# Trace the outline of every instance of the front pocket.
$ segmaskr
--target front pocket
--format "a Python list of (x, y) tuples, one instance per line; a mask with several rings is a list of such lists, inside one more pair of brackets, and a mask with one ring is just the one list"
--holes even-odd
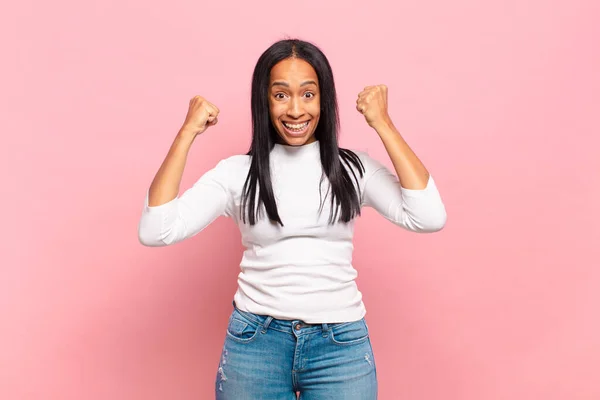
[(332, 327), (330, 338), (335, 344), (342, 345), (349, 345), (361, 343), (365, 341), (369, 338), (369, 334), (367, 326), (363, 319), (355, 322), (347, 323)]
[(248, 342), (255, 338), (258, 332), (259, 328), (244, 321), (236, 318), (232, 318), (229, 323), (227, 329), (227, 333), (229, 337), (239, 342)]

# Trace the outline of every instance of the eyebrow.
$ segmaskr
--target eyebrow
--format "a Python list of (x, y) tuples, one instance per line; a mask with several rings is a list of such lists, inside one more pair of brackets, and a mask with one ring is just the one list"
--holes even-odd
[[(279, 81), (276, 81), (270, 86), (274, 87), (275, 86), (279, 86), (290, 87), (288, 83), (286, 82)], [(305, 86), (311, 84), (318, 86), (316, 82), (312, 80), (308, 80), (310, 81), (305, 81), (301, 83), (300, 87)]]

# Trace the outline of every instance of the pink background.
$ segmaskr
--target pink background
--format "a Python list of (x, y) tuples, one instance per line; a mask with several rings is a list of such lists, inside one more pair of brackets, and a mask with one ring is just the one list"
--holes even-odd
[(419, 2), (365, 1), (292, 2), (270, 1), (229, 2), (65, 1), (24, 1), (7, 4), (0, 18), (1, 62), (1, 166), (0, 391), (0, 399), (99, 400), (210, 399), (235, 285), (242, 248), (233, 221), (221, 218), (194, 239), (170, 248), (145, 248), (137, 242), (137, 226), (146, 190), (184, 118), (190, 97), (200, 93), (221, 108), (220, 123), (194, 144), (181, 188), (185, 189), (223, 157), (246, 151), (250, 138), (250, 77), (257, 58), (272, 42), (288, 35), (315, 41), (330, 58), (339, 92), (343, 146), (366, 151), (391, 166), (381, 142), (354, 108), (356, 96), (366, 85), (385, 83), (389, 88), (391, 117), (435, 177), (450, 215), (445, 230), (435, 235), (418, 235), (400, 230), (369, 209), (357, 224), (355, 262), (367, 307), (380, 384), (380, 399), (496, 400), (503, 399), (600, 399), (600, 310), (599, 213), (600, 5), (597, 1), (429, 1)]

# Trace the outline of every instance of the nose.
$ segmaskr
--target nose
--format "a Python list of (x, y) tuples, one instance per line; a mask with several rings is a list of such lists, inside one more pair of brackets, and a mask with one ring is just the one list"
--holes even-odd
[(299, 100), (295, 98), (292, 98), (289, 103), (289, 107), (287, 113), (287, 115), (291, 117), (296, 119), (303, 115), (303, 110), (301, 106), (301, 104)]

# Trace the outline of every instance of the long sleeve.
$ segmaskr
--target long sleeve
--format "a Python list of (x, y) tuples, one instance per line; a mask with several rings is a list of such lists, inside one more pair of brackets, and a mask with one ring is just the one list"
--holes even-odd
[(185, 191), (181, 196), (161, 205), (152, 207), (148, 205), (148, 190), (146, 194), (145, 202), (138, 228), (138, 238), (143, 245), (156, 247), (170, 245), (180, 242), (195, 235), (204, 229), (211, 223), (220, 216), (231, 216), (231, 198), (228, 188), (227, 178), (230, 173), (227, 166), (227, 160), (222, 160), (212, 169), (207, 172), (190, 188)]
[(362, 161), (365, 165), (365, 173), (362, 197), (362, 204), (373, 208), (384, 217), (393, 223), (408, 230), (421, 233), (426, 233), (439, 231), (444, 227), (447, 217), (446, 210), (434, 181), (430, 174), (426, 188), (421, 190), (406, 189), (402, 187), (396, 175), (380, 163), (363, 153)]

